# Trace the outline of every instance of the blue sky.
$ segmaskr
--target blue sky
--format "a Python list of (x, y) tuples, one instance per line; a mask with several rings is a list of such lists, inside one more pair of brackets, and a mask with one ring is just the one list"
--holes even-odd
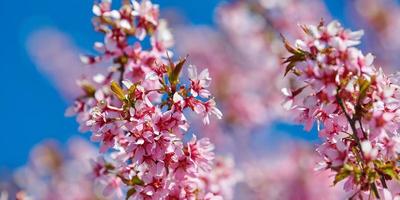
[[(0, 123), (1, 127), (0, 136), (0, 167), (12, 168), (25, 164), (30, 149), (36, 144), (46, 138), (54, 138), (64, 142), (71, 136), (79, 134), (74, 118), (64, 118), (64, 111), (67, 104), (47, 78), (40, 74), (26, 52), (25, 43), (28, 35), (32, 32), (46, 26), (54, 27), (70, 36), (75, 44), (84, 49), (90, 48), (98, 35), (94, 32), (90, 23), (92, 1), (72, 0), (64, 1), (42, 0), (9, 1), (0, 1), (0, 18), (3, 22), (0, 36), (3, 45), (0, 49), (0, 73), (2, 77), (1, 81), (0, 106)], [(214, 7), (221, 1), (213, 0), (203, 1), (157, 0), (162, 9), (176, 8), (193, 23), (212, 25)], [(343, 0), (328, 0), (329, 8), (339, 20), (343, 19)], [(277, 128), (289, 128), (285, 126), (277, 126)], [(304, 137), (312, 139), (309, 135)], [(45, 43), (42, 48), (47, 48)]]

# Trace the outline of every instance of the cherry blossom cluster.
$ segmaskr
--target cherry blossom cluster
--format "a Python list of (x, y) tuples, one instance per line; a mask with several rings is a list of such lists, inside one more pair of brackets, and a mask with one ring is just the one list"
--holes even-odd
[[(221, 199), (222, 197), (211, 192), (203, 191), (198, 182), (201, 174), (210, 171), (212, 167), (214, 145), (206, 138), (199, 139), (194, 135), (187, 141), (190, 135), (186, 134), (189, 124), (185, 113), (192, 111), (202, 116), (204, 124), (209, 124), (211, 114), (221, 119), (222, 113), (217, 109), (215, 101), (208, 89), (211, 80), (208, 70), (197, 71), (196, 67), (192, 65), (185, 67), (186, 57), (174, 63), (171, 58), (172, 54), (168, 49), (173, 43), (173, 39), (165, 21), (159, 18), (158, 6), (148, 0), (136, 1), (123, 1), (121, 8), (114, 11), (111, 7), (111, 1), (104, 0), (93, 6), (94, 19), (93, 23), (96, 30), (104, 34), (104, 42), (95, 42), (94, 47), (100, 54), (95, 56), (85, 55), (81, 56), (81, 61), (86, 64), (93, 65), (100, 63), (109, 63), (108, 72), (79, 80), (79, 84), (85, 93), (77, 98), (73, 107), (68, 110), (67, 114), (76, 115), (82, 131), (92, 131), (92, 140), (100, 143), (100, 152), (109, 155), (93, 161), (93, 179), (105, 186), (104, 193), (107, 197), (113, 194), (116, 198), (137, 199)], [(182, 71), (187, 68), (189, 81), (182, 81), (180, 78)], [(145, 49), (147, 40), (150, 44), (150, 48)]]
[[(310, 1), (298, 0), (279, 1), (271, 0), (257, 0), (253, 1), (234, 1), (218, 6), (216, 14), (217, 31), (204, 27), (189, 27), (177, 28), (177, 33), (180, 41), (177, 45), (178, 51), (188, 53), (195, 64), (207, 66), (213, 75), (213, 90), (220, 103), (225, 116), (221, 123), (224, 123), (223, 127), (230, 126), (239, 126), (240, 133), (261, 125), (268, 124), (287, 115), (280, 106), (282, 98), (279, 94), (280, 89), (290, 83), (281, 79), (281, 70), (277, 66), (281, 64), (281, 58), (287, 53), (281, 44), (279, 33), (283, 33), (295, 37), (299, 35), (297, 30), (293, 29), (297, 21), (317, 23), (321, 17), (328, 18), (324, 6), (317, 0)], [(229, 74), (225, 73), (229, 69)]]
[(283, 106), (294, 111), (299, 122), (304, 123), (307, 130), (311, 129), (314, 122), (318, 122), (318, 128), (319, 136), (325, 141), (317, 149), (323, 159), (319, 167), (323, 169), (329, 169), (335, 172), (334, 184), (345, 180), (344, 186), (345, 190), (352, 191), (352, 196), (361, 198), (365, 195), (377, 198), (387, 196), (390, 191), (387, 183), (399, 180), (400, 169), (398, 165), (400, 146), (400, 139), (398, 131), (400, 123), (400, 101), (399, 78), (397, 74), (391, 75), (385, 75), (383, 71), (374, 66), (372, 54), (364, 54), (354, 46), (359, 44), (364, 31), (353, 31), (344, 29), (337, 21), (333, 21), (326, 25), (322, 22), (316, 26), (312, 25), (305, 25), (301, 27), (305, 34), (302, 40), (296, 40), (294, 47), (285, 40), (285, 46), (291, 55), (285, 60), (286, 66), (285, 74), (292, 73), (302, 84), (296, 88), (282, 89), (287, 98)]
[(16, 171), (14, 175), (16, 184), (21, 191), (17, 193), (15, 198), (13, 192), (9, 190), (9, 197), (15, 199), (22, 200), (39, 199), (47, 200), (54, 199), (64, 200), (71, 199), (81, 200), (94, 199), (102, 199), (100, 193), (96, 193), (96, 187), (92, 180), (87, 178), (87, 174), (92, 170), (88, 160), (96, 158), (96, 149), (83, 139), (72, 139), (69, 142), (67, 151), (63, 151), (58, 148), (58, 143), (53, 141), (46, 141), (36, 146), (31, 152), (30, 160), (28, 164)]
[[(93, 131), (92, 139), (99, 142), (104, 156), (92, 162), (94, 170), (91, 176), (101, 185), (103, 194), (116, 194), (107, 198), (119, 199), (123, 196), (132, 199), (233, 199), (293, 199), (299, 196), (305, 199), (343, 199), (342, 192), (320, 185), (334, 181), (351, 191), (347, 197), (358, 198), (379, 197), (383, 199), (399, 198), (397, 155), (398, 151), (397, 125), (397, 75), (386, 76), (372, 65), (373, 56), (363, 54), (354, 47), (359, 41), (361, 33), (344, 30), (336, 22), (325, 26), (303, 26), (307, 36), (293, 47), (287, 43), (290, 55), (287, 79), (282, 79), (281, 58), (289, 55), (281, 42), (280, 32), (290, 41), (301, 36), (296, 24), (316, 24), (321, 18), (330, 19), (329, 14), (320, 0), (236, 0), (220, 5), (216, 12), (217, 31), (206, 27), (180, 27), (175, 29), (179, 39), (177, 46), (179, 51), (190, 56), (190, 60), (200, 66), (208, 66), (213, 77), (212, 86), (207, 70), (197, 72), (194, 66), (185, 66), (185, 58), (172, 63), (173, 54), (168, 49), (173, 46), (174, 40), (165, 20), (159, 18), (158, 6), (146, 0), (129, 2), (125, 0), (120, 10), (112, 10), (110, 1), (102, 1), (93, 6), (95, 29), (105, 35), (104, 41), (96, 42), (94, 48), (100, 53), (94, 56), (82, 55), (80, 60), (89, 65), (84, 68), (73, 59), (76, 49), (54, 31), (42, 32), (29, 43), (31, 55), (41, 67), (42, 71), (51, 76), (67, 97), (80, 95), (68, 113), (76, 115), (82, 131)], [(284, 98), (278, 93), (282, 87), (288, 98), (284, 105), (298, 115), (297, 120), (306, 124), (309, 129), (317, 121), (319, 134), (324, 143), (318, 148), (322, 161), (318, 168), (332, 170), (335, 175), (331, 181), (328, 177), (329, 170), (313, 173), (310, 166), (315, 160), (310, 158), (301, 150), (296, 150), (291, 157), (273, 148), (276, 157), (260, 156), (248, 164), (247, 156), (254, 155), (253, 142), (265, 136), (244, 134), (248, 133), (272, 131), (259, 126), (271, 125), (273, 121), (289, 118), (291, 113), (282, 110), (280, 105)], [(360, 0), (355, 2), (356, 9), (351, 14), (358, 13), (367, 24), (367, 48), (372, 47), (378, 56), (377, 63), (385, 68), (395, 66), (397, 58), (397, 5), (381, 3), (386, 1)], [(202, 136), (209, 137), (219, 151), (232, 153), (243, 164), (235, 167), (243, 171), (244, 182), (239, 183), (237, 193), (233, 195), (233, 186), (239, 179), (230, 161), (216, 159), (212, 165), (212, 146), (208, 140), (186, 134), (189, 120)], [(219, 101), (225, 116), (223, 120), (209, 120), (210, 113), (221, 117), (208, 87)], [(191, 119), (191, 110), (200, 115), (209, 126)], [(83, 90), (78, 94), (71, 82), (84, 73), (78, 83)], [(179, 75), (184, 72), (187, 67), (189, 80), (181, 81)], [(43, 42), (49, 43), (45, 49), (39, 49)], [(363, 25), (358, 17), (357, 26)]]

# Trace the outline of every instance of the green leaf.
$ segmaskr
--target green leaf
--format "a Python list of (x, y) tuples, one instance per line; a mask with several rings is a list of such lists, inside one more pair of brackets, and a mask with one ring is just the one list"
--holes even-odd
[(343, 180), (349, 176), (350, 175), (353, 168), (349, 165), (345, 164), (336, 175), (334, 181), (335, 186), (338, 182), (339, 182)]
[(398, 174), (396, 170), (396, 168), (392, 163), (388, 163), (381, 166), (380, 166), (379, 170), (386, 175), (387, 175), (394, 179), (398, 180), (400, 179)]
[(336, 174), (334, 181), (335, 186), (338, 182), (339, 182), (343, 180), (349, 176), (350, 174), (351, 173), (347, 171), (345, 172), (344, 172)]
[(375, 183), (376, 180), (379, 179), (379, 174), (374, 170), (370, 168), (367, 168), (365, 174), (366, 172), (368, 182), (371, 183)]
[(299, 54), (295, 54), (289, 57), (284, 60), (283, 64), (288, 63), (285, 70), (285, 74), (284, 75), (286, 76), (288, 72), (292, 71), (297, 63), (300, 62), (305, 61), (306, 59), (305, 53), (301, 52)]
[(124, 92), (120, 86), (119, 85), (119, 84), (113, 81), (111, 84), (111, 89), (115, 95), (116, 95), (118, 99), (122, 101), (125, 100), (125, 96)]
[(93, 97), (96, 91), (96, 88), (89, 83), (87, 82), (82, 82), (81, 84), (80, 82), (80, 87), (83, 89), (87, 96), (92, 97)]
[(284, 75), (285, 77), (295, 66), (296, 62), (290, 62), (286, 67)]
[(128, 190), (126, 196), (126, 198), (124, 199), (128, 200), (132, 195), (136, 193), (136, 189), (134, 188), (132, 188)]
[(136, 94), (135, 94), (137, 87), (139, 84), (140, 83), (135, 83), (133, 84), (129, 87), (127, 91), (128, 95), (128, 100), (132, 105), (133, 107), (136, 100)]
[(362, 100), (366, 95), (367, 91), (370, 86), (370, 81), (363, 79), (364, 80), (360, 80), (360, 91), (359, 100)]
[(138, 176), (134, 176), (131, 181), (133, 181), (131, 182), (135, 185), (144, 185), (144, 183)]
[(170, 80), (171, 85), (176, 85), (178, 82), (180, 73), (186, 61), (186, 58), (184, 58), (180, 60), (173, 68), (170, 74), (169, 75), (169, 82)]
[(288, 41), (286, 39), (281, 33), (280, 35), (281, 37), (285, 47), (289, 52), (295, 55), (299, 54), (302, 52), (300, 51), (296, 48), (290, 45)]

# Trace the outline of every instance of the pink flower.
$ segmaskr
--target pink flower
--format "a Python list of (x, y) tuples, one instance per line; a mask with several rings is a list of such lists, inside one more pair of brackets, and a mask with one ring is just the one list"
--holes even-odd
[(212, 113), (214, 115), (219, 119), (221, 119), (223, 115), (221, 111), (216, 107), (216, 101), (215, 103), (214, 99), (209, 99), (204, 105), (205, 110), (203, 111), (204, 115), (203, 122), (205, 124), (209, 124), (210, 122), (209, 117)]
[[(124, 1), (121, 8), (117, 10), (104, 9), (104, 2), (94, 5), (95, 16), (93, 21), (96, 29), (104, 34), (104, 43), (95, 43), (95, 48), (100, 51), (98, 56), (86, 57), (82, 60), (88, 64), (104, 62), (113, 62), (107, 73), (95, 76), (90, 80), (81, 81), (80, 87), (85, 91), (84, 95), (77, 97), (75, 105), (69, 112), (78, 116), (78, 121), (83, 127), (92, 132), (92, 140), (100, 143), (100, 153), (105, 154), (103, 158), (93, 164), (93, 175), (98, 183), (104, 186), (104, 195), (112, 193), (119, 199), (123, 197), (137, 199), (168, 199), (169, 195), (175, 195), (170, 188), (176, 187), (176, 193), (180, 196), (195, 197), (199, 189), (196, 185), (192, 187), (191, 179), (198, 180), (200, 172), (204, 170), (210, 170), (214, 156), (212, 152), (214, 147), (206, 137), (197, 141), (195, 136), (192, 141), (187, 143), (183, 141), (189, 126), (186, 111), (191, 110), (203, 116), (208, 124), (211, 113), (221, 119), (222, 114), (218, 109), (214, 100), (209, 91), (205, 89), (210, 83), (210, 78), (207, 70), (202, 71), (198, 76), (193, 66), (188, 68), (192, 73), (190, 86), (181, 80), (181, 72), (185, 65), (186, 59), (181, 59), (175, 63), (169, 58), (168, 49), (172, 38), (165, 23), (160, 23), (158, 17), (158, 5), (154, 5), (148, 0), (142, 0), (140, 4), (136, 1), (128, 2)], [(140, 44), (147, 34), (152, 46), (147, 50)], [(138, 41), (131, 43), (135, 36)], [(197, 91), (196, 95), (191, 93)]]
[[(336, 172), (335, 184), (342, 180), (346, 180), (345, 189), (353, 192), (355, 196), (363, 196), (362, 190), (379, 198), (379, 193), (376, 189), (387, 188), (386, 183), (398, 175), (397, 157), (393, 159), (393, 148), (397, 142), (397, 131), (400, 127), (398, 121), (400, 114), (399, 110), (398, 87), (396, 80), (388, 78), (381, 69), (377, 70), (373, 64), (374, 57), (370, 54), (364, 56), (362, 52), (354, 46), (358, 44), (363, 32), (346, 30), (337, 22), (333, 21), (326, 26), (322, 24), (315, 26), (311, 25), (302, 27), (305, 33), (304, 40), (297, 41), (297, 46), (293, 47), (284, 40), (286, 48), (292, 55), (284, 62), (288, 63), (286, 71), (293, 71), (298, 80), (304, 83), (308, 90), (302, 90), (300, 94), (296, 94), (303, 98), (303, 102), (299, 101), (288, 107), (300, 113), (298, 121), (305, 123), (307, 130), (315, 120), (319, 123), (318, 129), (320, 137), (325, 141), (318, 149), (325, 162), (323, 166)], [(380, 173), (381, 169), (387, 167), (394, 172), (389, 175)], [(370, 170), (378, 175), (374, 178), (370, 179), (365, 170)], [(286, 92), (290, 100), (294, 95)], [(386, 163), (381, 165), (376, 163)]]
[(209, 78), (209, 73), (207, 69), (204, 69), (199, 75), (197, 72), (197, 68), (193, 65), (189, 65), (188, 72), (189, 72), (189, 76), (191, 83), (191, 94), (195, 97), (199, 96), (204, 98), (208, 98), (212, 95), (211, 94), (206, 88), (208, 88), (210, 84), (211, 80), (210, 76)]
[(137, 3), (139, 2), (135, 0), (132, 0), (133, 8), (133, 10), (131, 14), (134, 16), (138, 16), (139, 18), (139, 22), (138, 28), (136, 31), (136, 35), (139, 39), (143, 40), (146, 35), (146, 23), (149, 23), (153, 25), (153, 26), (157, 26), (158, 22), (158, 5), (153, 5), (151, 1), (149, 0), (142, 0), (141, 3)]
[(199, 140), (198, 141), (195, 135), (194, 134), (191, 140), (188, 144), (187, 149), (190, 159), (195, 163), (197, 167), (204, 171), (207, 171), (211, 170), (212, 161), (214, 158), (214, 154), (212, 151), (214, 150), (214, 146), (207, 137)]
[(168, 29), (167, 22), (166, 20), (160, 20), (159, 23), (157, 31), (155, 34), (154, 38), (152, 38), (152, 44), (158, 51), (163, 52), (168, 48), (172, 47), (174, 43), (174, 39), (172, 34), (170, 30)]
[(386, 200), (398, 200), (400, 199), (400, 195), (398, 194), (393, 196), (391, 192), (387, 189), (383, 189), (382, 191), (383, 193), (383, 199)]
[(93, 14), (97, 15), (95, 16), (100, 16), (105, 14), (108, 13), (111, 9), (111, 1), (109, 0), (102, 0), (101, 3), (93, 5), (92, 10)]

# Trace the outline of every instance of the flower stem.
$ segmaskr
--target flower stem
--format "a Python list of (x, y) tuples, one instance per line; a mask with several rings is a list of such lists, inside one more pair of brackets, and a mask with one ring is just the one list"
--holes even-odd
[[(346, 117), (346, 118), (348, 121), (353, 132), (353, 135), (352, 135), (356, 142), (360, 151), (359, 150), (359, 155), (360, 153), (362, 159), (361, 162), (364, 163), (365, 158), (361, 147), (361, 143), (357, 133), (357, 130), (355, 124), (356, 124), (356, 120), (351, 117), (350, 116), (347, 112), (342, 100), (337, 95), (336, 97), (337, 101), (342, 110)], [(380, 196), (375, 182), (374, 182), (372, 183), (371, 184), (371, 188), (377, 198), (380, 199)], [(362, 129), (364, 136), (366, 136), (365, 132)], [(386, 185), (386, 183), (382, 182), (382, 184)], [(383, 177), (381, 177), (381, 180), (385, 178)], [(361, 121), (359, 121), (360, 123), (361, 125)]]

